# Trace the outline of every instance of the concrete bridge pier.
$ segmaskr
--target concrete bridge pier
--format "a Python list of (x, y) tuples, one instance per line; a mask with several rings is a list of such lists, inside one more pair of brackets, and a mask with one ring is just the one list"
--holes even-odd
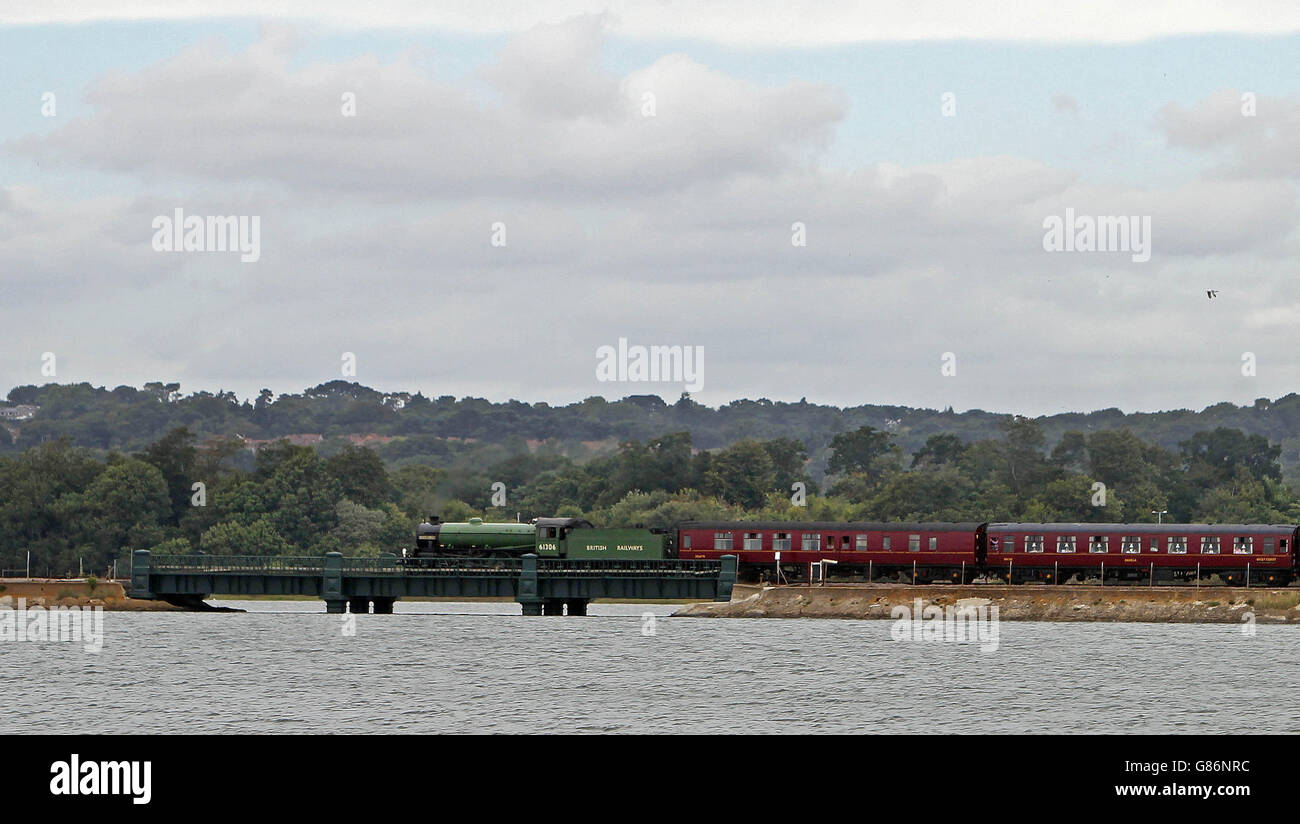
[(347, 601), (342, 599), (325, 599), (327, 614), (342, 614), (347, 612)]
[(522, 613), (525, 616), (539, 616), (543, 614), (543, 603), (539, 600), (534, 601), (521, 601)]

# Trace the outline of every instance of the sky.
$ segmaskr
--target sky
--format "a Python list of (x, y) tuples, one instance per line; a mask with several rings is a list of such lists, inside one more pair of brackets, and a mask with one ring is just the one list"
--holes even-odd
[[(1145, 412), (1282, 396), (1300, 388), (1296, 187), (1300, 172), (1300, 8), (1288, 3), (1047, 4), (750, 2), (741, 3), (453, 2), (22, 2), (0, 8), (0, 388), (57, 381), (112, 386), (178, 381), (183, 391), (292, 392), (333, 379), (355, 380), (382, 390), (558, 403), (648, 393), (718, 405), (742, 397), (852, 405), (871, 403), (1037, 414), (1110, 408)], [(158, 229), (179, 210), (188, 217), (240, 216), (258, 226), (256, 252), (167, 249)], [(703, 370), (693, 380), (603, 380), (598, 353), (634, 346), (681, 346)], [(1129, 237), (1101, 232), (1089, 251), (1079, 217), (1131, 226)], [(1070, 244), (1053, 244), (1048, 227), (1069, 219)]]

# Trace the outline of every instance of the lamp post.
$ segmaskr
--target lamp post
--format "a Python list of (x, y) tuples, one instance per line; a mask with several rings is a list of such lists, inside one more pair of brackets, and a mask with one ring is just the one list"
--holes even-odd
[(1162, 518), (1163, 514), (1168, 514), (1168, 510), (1161, 510), (1159, 511), (1155, 510), (1151, 510), (1151, 514), (1157, 514), (1158, 518), (1158, 524), (1162, 524)]

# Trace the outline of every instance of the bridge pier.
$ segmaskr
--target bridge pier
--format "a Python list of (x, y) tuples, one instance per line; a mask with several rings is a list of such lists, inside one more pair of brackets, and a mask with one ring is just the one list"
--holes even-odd
[(539, 616), (543, 614), (543, 603), (540, 601), (522, 601), (521, 604), (524, 616)]
[(342, 599), (325, 599), (327, 614), (341, 614), (346, 613), (347, 601)]
[(564, 613), (564, 601), (557, 599), (545, 599), (543, 603), (543, 615), (558, 615), (562, 616)]
[(370, 609), (370, 598), (350, 598), (348, 601), (348, 606), (351, 613), (356, 614), (368, 614)]

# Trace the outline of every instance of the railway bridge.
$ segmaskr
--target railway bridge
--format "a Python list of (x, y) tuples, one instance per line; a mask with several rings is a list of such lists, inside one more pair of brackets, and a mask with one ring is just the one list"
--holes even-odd
[(138, 549), (132, 555), (130, 598), (154, 599), (192, 608), (204, 608), (203, 600), (214, 594), (239, 595), (309, 595), (324, 599), (328, 613), (364, 613), (390, 614), (397, 599), (404, 597), (504, 597), (518, 601), (527, 615), (585, 615), (591, 599), (691, 599), (729, 601), (737, 574), (737, 557), (728, 554), (717, 561), (683, 560), (587, 560), (542, 558), (530, 553), (518, 558), (433, 558), (401, 559), (391, 554), (368, 557), (347, 557), (335, 552), (316, 557), (280, 557), (199, 555), (165, 556)]

